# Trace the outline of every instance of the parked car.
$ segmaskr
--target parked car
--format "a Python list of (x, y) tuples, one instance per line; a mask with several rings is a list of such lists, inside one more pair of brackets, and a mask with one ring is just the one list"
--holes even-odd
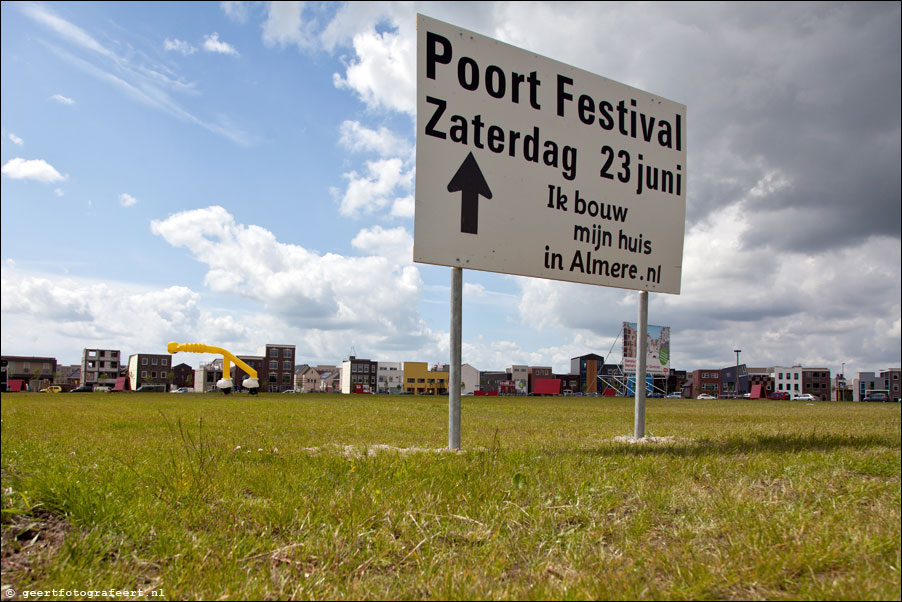
[(298, 392), (294, 389), (289, 389), (281, 392), (284, 394), (295, 394)]
[(70, 392), (75, 393), (93, 392), (93, 387), (88, 385), (82, 385), (80, 386), (75, 388)]
[(678, 392), (674, 392), (666, 395), (665, 398), (670, 399), (680, 399), (682, 398), (682, 394)]
[(174, 393), (191, 393), (195, 392), (193, 388), (186, 387), (182, 387), (171, 392)]
[(793, 399), (803, 401), (816, 401), (817, 399), (816, 397), (810, 394), (801, 394), (794, 396)]
[(866, 395), (863, 401), (873, 401), (886, 402), (890, 401), (888, 395), (885, 393), (877, 392)]
[(165, 392), (165, 385), (141, 385), (134, 391), (139, 392)]
[(768, 399), (775, 400), (790, 400), (790, 393), (783, 391), (776, 391), (768, 394)]
[(96, 385), (93, 389), (94, 392), (111, 392), (112, 388), (108, 386), (100, 385)]
[(698, 399), (702, 399), (709, 400), (718, 399), (714, 396), (706, 393), (701, 393), (697, 398)]
[(59, 393), (63, 390), (60, 386), (54, 385), (52, 385), (48, 387), (40, 390), (39, 392), (44, 393)]

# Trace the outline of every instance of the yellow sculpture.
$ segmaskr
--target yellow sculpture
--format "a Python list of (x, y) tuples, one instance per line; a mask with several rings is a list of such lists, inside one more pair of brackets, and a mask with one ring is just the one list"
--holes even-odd
[(173, 354), (180, 352), (206, 353), (221, 354), (223, 358), (223, 378), (218, 381), (216, 386), (225, 393), (230, 392), (233, 386), (233, 382), (231, 378), (231, 362), (247, 373), (249, 377), (242, 382), (242, 386), (248, 389), (251, 394), (257, 394), (259, 387), (258, 372), (224, 348), (197, 343), (184, 343), (170, 342), (167, 346), (168, 353)]

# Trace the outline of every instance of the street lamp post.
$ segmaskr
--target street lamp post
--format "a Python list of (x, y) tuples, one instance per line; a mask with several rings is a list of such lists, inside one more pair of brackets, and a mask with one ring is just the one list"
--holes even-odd
[(740, 349), (733, 349), (736, 354), (736, 373), (735, 392), (738, 398), (739, 392), (739, 355), (741, 351)]

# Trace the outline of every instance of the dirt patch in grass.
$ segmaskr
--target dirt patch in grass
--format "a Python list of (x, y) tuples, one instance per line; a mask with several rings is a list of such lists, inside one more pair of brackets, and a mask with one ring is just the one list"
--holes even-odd
[(638, 439), (628, 435), (614, 436), (613, 441), (617, 443), (624, 443), (644, 445), (661, 444), (687, 443), (688, 439), (681, 439), (677, 440), (674, 436), (663, 436), (659, 437), (653, 436), (648, 436)]
[(65, 520), (47, 511), (38, 509), (28, 514), (14, 515), (9, 522), (4, 522), (2, 528), (2, 585), (19, 591), (18, 586), (27, 580), (37, 562), (43, 562), (54, 557), (61, 548), (71, 528)]
[[(353, 458), (372, 457), (384, 453), (397, 453), (401, 455), (418, 454), (461, 454), (466, 453), (466, 450), (452, 450), (448, 448), (430, 448), (412, 447), (406, 448), (398, 447), (382, 444), (377, 444), (365, 446), (345, 445), (330, 444), (322, 447), (311, 447), (303, 448), (303, 450), (311, 454), (316, 455), (323, 453), (336, 453), (349, 458)], [(477, 448), (478, 451), (484, 448)]]

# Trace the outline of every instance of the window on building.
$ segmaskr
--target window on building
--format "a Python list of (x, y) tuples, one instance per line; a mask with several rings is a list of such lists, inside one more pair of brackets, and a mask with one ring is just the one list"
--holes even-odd
[(145, 358), (141, 358), (141, 365), (148, 365), (148, 358), (144, 357)]
[(284, 349), (283, 352), (283, 357), (286, 358), (292, 358), (292, 350), (290, 349)]
[(284, 361), (283, 364), (283, 370), (288, 371), (292, 370), (293, 367), (292, 362), (288, 361)]
[(278, 370), (278, 361), (274, 360), (271, 360), (269, 364), (269, 369), (272, 370)]
[(152, 365), (156, 366), (157, 364), (158, 366), (158, 358), (152, 358)]
[(141, 377), (142, 379), (147, 378), (147, 371), (141, 371)]
[(270, 357), (277, 358), (278, 356), (278, 349), (270, 349)]
[(165, 367), (166, 366), (168, 366), (168, 358), (162, 358), (161, 361), (161, 365)]

